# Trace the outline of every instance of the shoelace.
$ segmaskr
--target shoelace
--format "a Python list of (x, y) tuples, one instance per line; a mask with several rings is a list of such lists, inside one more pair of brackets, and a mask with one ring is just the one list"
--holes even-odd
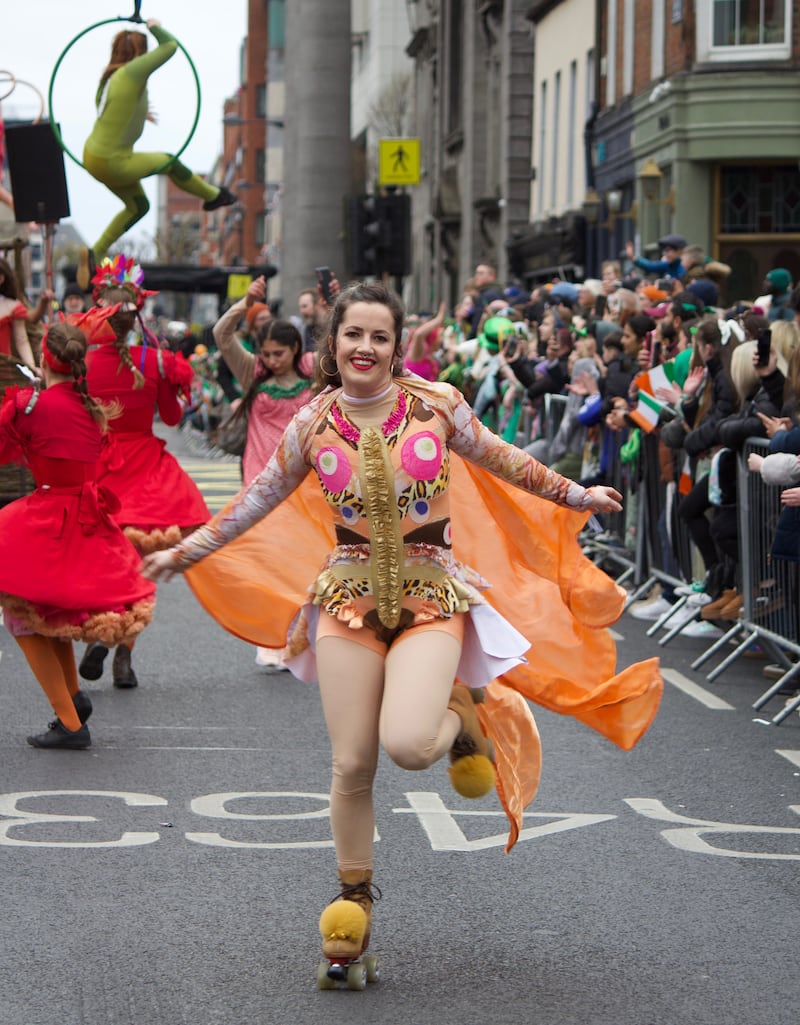
[(355, 884), (347, 884), (343, 885), (340, 891), (329, 903), (333, 903), (340, 899), (351, 900), (357, 897), (361, 897), (372, 903), (378, 900), (382, 899), (382, 893), (379, 887), (375, 884), (370, 882), (363, 881)]

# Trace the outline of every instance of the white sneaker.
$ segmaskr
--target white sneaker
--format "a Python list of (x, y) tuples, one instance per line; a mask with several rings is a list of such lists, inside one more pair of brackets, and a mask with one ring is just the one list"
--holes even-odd
[(723, 631), (708, 621), (699, 620), (688, 624), (680, 631), (682, 636), (697, 638), (702, 638), (708, 640), (716, 639), (723, 635)]
[(667, 630), (671, 630), (679, 625), (686, 623), (695, 616), (696, 610), (687, 604), (685, 604), (679, 609), (664, 623), (663, 629)]
[(659, 597), (646, 602), (640, 602), (636, 603), (628, 610), (630, 615), (637, 620), (655, 621), (667, 612), (673, 605), (663, 597)]
[(710, 595), (704, 592), (697, 592), (689, 595), (687, 605), (696, 608), (711, 603), (712, 599)]

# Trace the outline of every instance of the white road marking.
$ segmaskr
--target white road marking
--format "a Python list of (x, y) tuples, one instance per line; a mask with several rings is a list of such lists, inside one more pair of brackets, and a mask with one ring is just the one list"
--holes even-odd
[[(795, 838), (795, 846), (800, 838), (800, 828), (764, 826), (752, 824), (732, 823), (695, 819), (673, 812), (660, 800), (652, 798), (624, 799), (634, 811), (647, 818), (675, 825), (679, 827), (661, 830), (661, 836), (674, 847), (685, 852), (743, 859), (762, 860), (785, 860), (800, 861), (800, 853), (766, 852), (736, 849), (712, 845), (703, 838), (707, 835), (713, 837), (736, 835), (770, 835)], [(790, 811), (800, 815), (800, 806), (789, 805)]]
[(734, 710), (734, 707), (715, 694), (707, 690), (691, 680), (675, 669), (667, 667), (661, 670), (663, 678), (674, 686), (710, 709), (717, 710)]
[(776, 753), (782, 756), (800, 769), (800, 750), (776, 749)]

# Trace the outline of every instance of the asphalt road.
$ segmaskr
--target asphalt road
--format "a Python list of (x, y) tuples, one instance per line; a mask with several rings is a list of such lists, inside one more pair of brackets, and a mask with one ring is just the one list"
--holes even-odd
[[(759, 725), (750, 704), (766, 686), (758, 660), (742, 659), (713, 684), (689, 667), (704, 643), (678, 638), (661, 650), (627, 614), (617, 626), (620, 665), (659, 652), (668, 678), (661, 710), (649, 734), (627, 754), (573, 721), (537, 710), (544, 746), (544, 779), (516, 849), (504, 855), (505, 820), (494, 797), (468, 803), (450, 790), (444, 764), (413, 775), (382, 759), (377, 782), (376, 879), (384, 894), (376, 909), (372, 949), (382, 957), (382, 979), (362, 993), (317, 991), (318, 913), (337, 890), (327, 811), (328, 746), (315, 687), (257, 668), (253, 650), (224, 632), (200, 609), (182, 579), (161, 587), (156, 618), (135, 649), (138, 690), (115, 691), (107, 675), (87, 688), (94, 702), (93, 747), (87, 752), (45, 752), (28, 748), (24, 737), (49, 719), (48, 707), (13, 640), (0, 628), (0, 872), (6, 883), (0, 926), (0, 1025), (323, 1025), (335, 1021), (429, 1025), (796, 1025), (800, 1014), (796, 961), (800, 896), (800, 719), (794, 714), (779, 727)], [(205, 460), (182, 449), (216, 505), (235, 489), (237, 465)]]

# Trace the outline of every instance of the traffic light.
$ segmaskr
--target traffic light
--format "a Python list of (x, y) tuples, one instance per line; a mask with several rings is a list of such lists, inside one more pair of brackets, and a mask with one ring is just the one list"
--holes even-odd
[(377, 276), (384, 274), (402, 276), (410, 272), (410, 196), (402, 194), (394, 194), (385, 196), (365, 195), (348, 198), (347, 228), (348, 252), (351, 274), (356, 277)]

